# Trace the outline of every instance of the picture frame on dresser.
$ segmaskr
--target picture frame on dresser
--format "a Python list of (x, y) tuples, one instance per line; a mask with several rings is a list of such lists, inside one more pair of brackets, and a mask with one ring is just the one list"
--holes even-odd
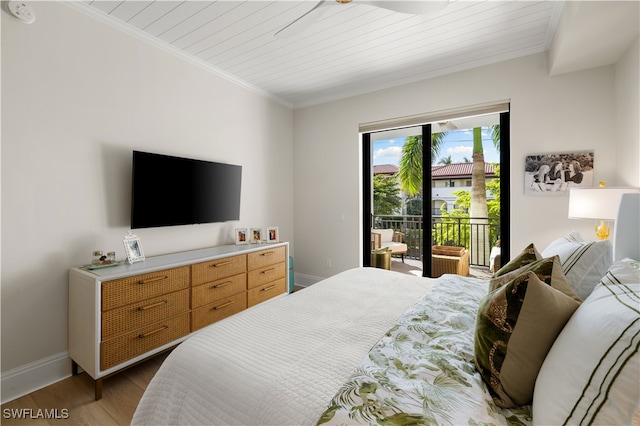
[(279, 242), (279, 232), (278, 227), (268, 227), (267, 230), (266, 234), (267, 242), (270, 243), (275, 243)]
[(123, 241), (127, 258), (127, 262), (131, 264), (146, 260), (143, 252), (141, 243), (140, 239), (137, 235), (129, 233), (124, 237)]
[(253, 244), (259, 244), (263, 242), (263, 229), (258, 227), (252, 227), (254, 228), (250, 228), (250, 242)]
[(237, 245), (248, 244), (249, 242), (249, 237), (247, 228), (236, 228), (235, 231), (235, 244)]

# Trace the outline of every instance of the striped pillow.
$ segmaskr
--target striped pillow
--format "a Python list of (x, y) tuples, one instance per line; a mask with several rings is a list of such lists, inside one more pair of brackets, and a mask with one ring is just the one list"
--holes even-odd
[(567, 280), (581, 299), (586, 299), (613, 262), (613, 248), (609, 240), (591, 241), (584, 241), (578, 232), (575, 231), (550, 243), (541, 254), (543, 258), (558, 255), (562, 264), (562, 268)]
[(627, 262), (621, 261), (612, 266), (592, 293), (582, 304), (574, 314), (554, 343), (543, 364), (536, 381), (533, 400), (533, 423), (542, 425), (587, 424), (630, 425), (640, 400), (640, 273)]

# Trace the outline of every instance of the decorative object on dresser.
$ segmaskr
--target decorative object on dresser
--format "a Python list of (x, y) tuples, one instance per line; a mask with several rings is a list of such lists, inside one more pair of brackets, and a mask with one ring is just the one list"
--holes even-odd
[(235, 244), (248, 244), (249, 242), (248, 237), (248, 233), (247, 228), (236, 228), (235, 231)]
[(146, 260), (145, 259), (142, 248), (140, 238), (130, 232), (126, 235), (123, 241), (127, 258), (128, 263), (133, 263)]
[(267, 233), (266, 237), (268, 243), (275, 243), (279, 242), (279, 232), (278, 227), (268, 227), (267, 229)]
[(87, 267), (70, 268), (69, 277), (69, 354), (72, 360), (73, 374), (77, 374), (79, 366), (95, 380), (95, 399), (101, 399), (103, 379), (152, 356), (174, 347), (195, 331), (276, 296), (287, 293), (287, 275), (288, 243), (284, 242), (268, 247), (230, 245), (148, 258), (144, 263), (120, 264), (108, 269), (91, 270)]
[(259, 227), (254, 227), (250, 228), (250, 242), (255, 244), (259, 244), (263, 242), (264, 237), (263, 236), (263, 229)]

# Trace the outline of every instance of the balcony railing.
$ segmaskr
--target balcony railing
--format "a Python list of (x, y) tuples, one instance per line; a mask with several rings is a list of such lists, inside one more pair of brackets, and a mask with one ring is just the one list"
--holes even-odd
[[(496, 218), (480, 218), (436, 216), (432, 216), (430, 241), (430, 245), (445, 245), (466, 247), (470, 252), (470, 264), (478, 266), (489, 266), (490, 255), (491, 249), (499, 238), (500, 220)], [(422, 216), (412, 215), (395, 215), (393, 216), (374, 216), (374, 228), (385, 229), (393, 229), (403, 234), (403, 240), (408, 246), (406, 257), (413, 259), (420, 260), (422, 255), (425, 242), (425, 231), (427, 232), (426, 239), (429, 243), (428, 229), (423, 231)]]

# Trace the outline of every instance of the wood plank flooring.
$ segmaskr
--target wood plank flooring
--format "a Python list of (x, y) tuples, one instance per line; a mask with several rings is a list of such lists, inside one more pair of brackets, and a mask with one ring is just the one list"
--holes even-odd
[(168, 354), (164, 353), (104, 380), (103, 385), (103, 397), (96, 402), (94, 398), (94, 382), (85, 372), (71, 377), (2, 405), (2, 415), (0, 422), (4, 425), (34, 426), (57, 425), (129, 425), (142, 394)]

